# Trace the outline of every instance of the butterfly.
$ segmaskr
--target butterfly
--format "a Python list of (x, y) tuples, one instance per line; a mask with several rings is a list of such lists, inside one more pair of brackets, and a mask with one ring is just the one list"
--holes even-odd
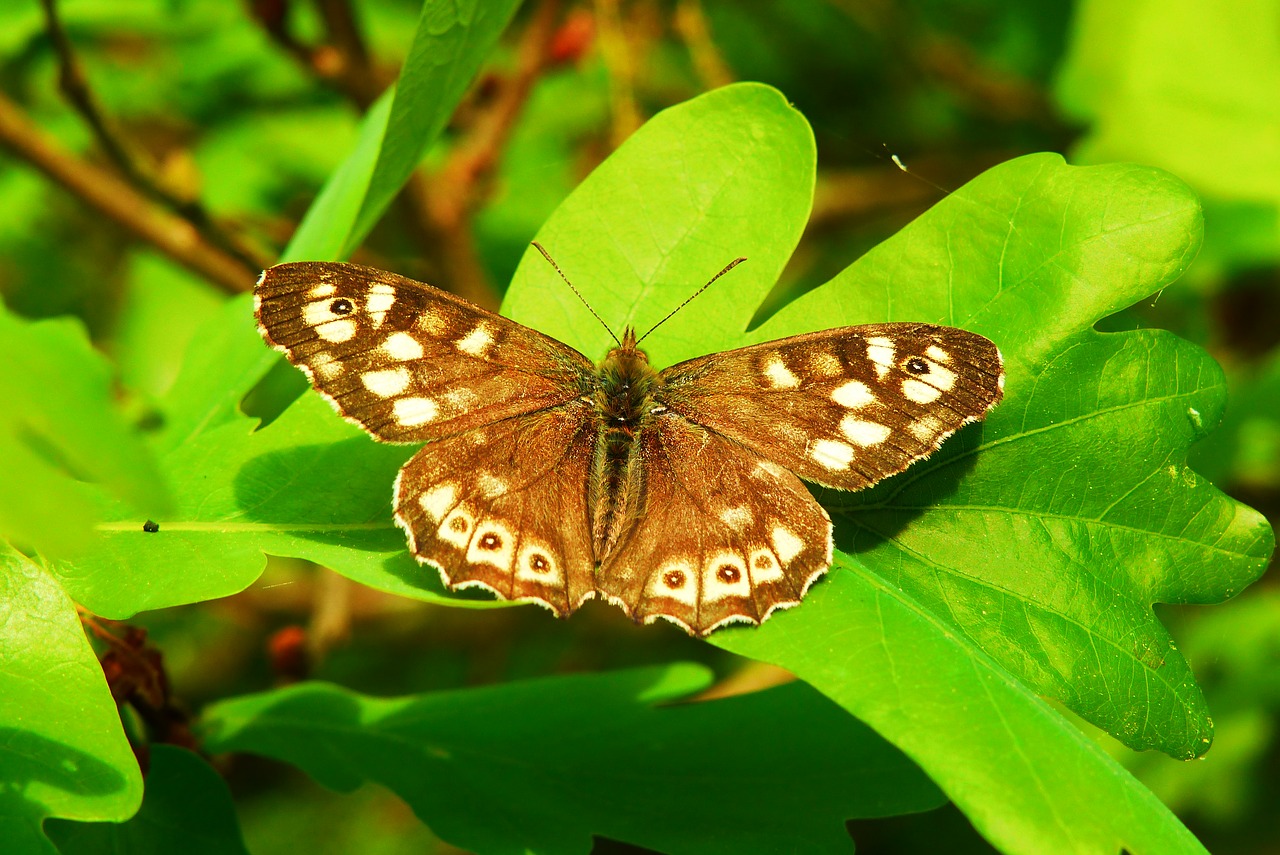
[(417, 561), (436, 567), (448, 589), (483, 588), (505, 599), (535, 602), (564, 617), (593, 597), (603, 597), (640, 623), (665, 619), (700, 637), (732, 622), (761, 623), (775, 610), (796, 605), (833, 562), (831, 519), (802, 481), (842, 490), (862, 490), (928, 456), (961, 426), (982, 418), (1002, 397), (1004, 377), (1000, 352), (990, 340), (965, 330), (922, 323), (887, 323), (825, 330), (694, 358), (660, 370), (651, 366), (631, 326), (598, 364), (568, 345), (436, 288), (381, 270), (344, 263), (294, 262), (266, 269), (254, 290), (260, 335), (303, 372), (339, 414), (384, 443), (427, 443), (401, 468), (393, 490), (394, 517)]

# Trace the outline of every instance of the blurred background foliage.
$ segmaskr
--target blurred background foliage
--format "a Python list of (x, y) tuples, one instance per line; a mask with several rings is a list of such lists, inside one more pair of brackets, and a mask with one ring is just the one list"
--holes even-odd
[[(531, 236), (573, 186), (652, 113), (735, 79), (765, 81), (784, 91), (816, 129), (820, 169), (814, 214), (805, 238), (762, 316), (826, 279), (961, 183), (997, 162), (1032, 151), (1061, 151), (1075, 164), (1133, 160), (1171, 170), (1199, 192), (1207, 214), (1205, 247), (1186, 277), (1161, 295), (1104, 322), (1108, 329), (1162, 326), (1208, 348), (1226, 369), (1231, 401), (1223, 425), (1193, 451), (1194, 466), (1225, 490), (1280, 521), (1280, 0), (1081, 0), (1077, 2), (790, 0), (548, 0), (526, 3), (445, 134), (354, 260), (402, 272), (495, 306)], [(0, 5), (0, 298), (28, 319), (74, 315), (115, 367), (117, 390), (132, 420), (146, 426), (200, 324), (278, 254), (318, 189), (354, 143), (360, 115), (395, 77), (420, 14), (417, 0), (13, 0)], [(385, 596), (298, 562), (275, 562), (251, 590), (225, 600), (138, 617), (163, 655), (176, 697), (189, 707), (307, 675), (382, 695), (678, 659), (705, 662), (734, 686), (761, 686), (786, 677), (666, 629), (635, 629), (611, 609), (590, 607), (566, 626), (533, 609), (452, 610)], [(1215, 713), (1217, 741), (1206, 759), (1185, 765), (1153, 753), (1114, 752), (1216, 853), (1274, 851), (1274, 806), (1280, 799), (1280, 594), (1266, 578), (1237, 599), (1216, 609), (1161, 607), (1161, 614), (1193, 664)], [(336, 797), (286, 767), (242, 757), (228, 772), (250, 851), (446, 852), (397, 800), (374, 788)], [(851, 825), (862, 852), (986, 851), (959, 813), (947, 812)], [(140, 211), (159, 211), (155, 234), (139, 230)]]

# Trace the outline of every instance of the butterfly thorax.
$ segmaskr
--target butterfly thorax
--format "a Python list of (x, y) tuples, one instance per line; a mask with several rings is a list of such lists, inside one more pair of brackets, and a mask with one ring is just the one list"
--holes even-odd
[(653, 394), (658, 384), (658, 374), (650, 365), (646, 354), (638, 348), (634, 330), (628, 327), (619, 346), (610, 350), (598, 367), (595, 401), (601, 428), (598, 436), (590, 498), (593, 515), (593, 531), (597, 560), (601, 560), (613, 546), (619, 532), (628, 519), (637, 486), (630, 481), (630, 474), (635, 471), (630, 464), (636, 438), (649, 413), (657, 406)]

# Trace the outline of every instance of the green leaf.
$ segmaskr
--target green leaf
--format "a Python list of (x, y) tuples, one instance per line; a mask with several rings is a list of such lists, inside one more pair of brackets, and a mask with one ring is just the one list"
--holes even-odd
[(557, 678), (391, 699), (372, 698), (326, 684), (307, 684), (219, 703), (206, 711), (207, 745), (216, 751), (251, 751), (295, 763), (326, 786), (346, 792), (373, 780), (396, 792), (437, 835), (459, 847), (483, 853), (590, 852), (593, 833), (670, 853), (852, 851), (844, 820), (925, 810), (941, 802), (936, 790), (912, 764), (817, 693), (798, 683), (761, 693), (702, 703), (657, 706), (706, 687), (711, 675), (696, 665), (676, 666)]
[(108, 852), (124, 855), (168, 855), (179, 852), (185, 855), (248, 855), (240, 832), (231, 795), (224, 781), (204, 760), (190, 751), (169, 745), (154, 745), (150, 751), (150, 764), (141, 806), (136, 815), (124, 823), (78, 823), (56, 820), (48, 822), (45, 829), (62, 855), (93, 855)]
[[(574, 255), (560, 261), (593, 306), (614, 323), (659, 317), (733, 255), (769, 260), (762, 281), (733, 274), (647, 341), (658, 366), (698, 353), (848, 323), (909, 319), (958, 324), (986, 334), (1004, 349), (1008, 374), (1007, 398), (984, 425), (962, 432), (931, 460), (863, 494), (823, 493), (836, 518), (841, 564), (802, 606), (755, 630), (731, 630), (712, 637), (715, 642), (800, 671), (820, 690), (841, 702), (903, 744), (998, 845), (1021, 851), (1070, 835), (1060, 824), (1085, 797), (1097, 816), (1109, 816), (1118, 791), (1143, 815), (1134, 846), (1152, 852), (1155, 839), (1188, 841), (1176, 822), (1108, 760), (1082, 746), (1031, 693), (1050, 694), (1130, 744), (1189, 758), (1208, 748), (1211, 720), (1188, 668), (1151, 612), (1151, 602), (1218, 602), (1261, 574), (1272, 549), (1272, 533), (1259, 515), (1225, 497), (1185, 467), (1186, 448), (1221, 416), (1221, 372), (1202, 350), (1156, 330), (1102, 336), (1091, 329), (1096, 320), (1161, 288), (1183, 271), (1199, 244), (1201, 224), (1197, 202), (1181, 183), (1156, 170), (1128, 166), (1076, 169), (1044, 154), (994, 168), (947, 199), (841, 275), (748, 334), (745, 326), (803, 223), (811, 177), (759, 162), (744, 123), (788, 109), (775, 92), (735, 85), (661, 114), (579, 187), (539, 235), (552, 249), (567, 234)], [(599, 355), (605, 334), (534, 256), (527, 256), (507, 297), (512, 316)], [(938, 654), (922, 652), (937, 640), (970, 669), (990, 669), (1014, 688), (989, 704), (971, 704), (946, 680), (912, 693), (896, 688), (892, 674), (929, 666)], [(1026, 763), (1016, 784), (1003, 774), (1010, 746), (1031, 734), (1077, 765), (1078, 777), (1026, 782), (1038, 770)], [(923, 624), (899, 650), (861, 612), (874, 591)], [(798, 119), (771, 147), (779, 153), (808, 150), (809, 132)], [(734, 167), (759, 182), (743, 194), (706, 192)], [(991, 729), (961, 765), (952, 760), (953, 733)], [(990, 821), (1010, 804), (1023, 805), (1021, 830)], [(882, 675), (866, 675), (866, 649), (888, 650)], [(1110, 845), (1129, 834), (1121, 821), (1093, 831)], [(906, 735), (898, 725), (918, 719), (933, 723)], [(1019, 720), (1002, 731), (993, 710)], [(865, 685), (879, 685), (881, 697), (857, 691)], [(800, 195), (799, 210), (780, 201)], [(673, 287), (670, 269), (686, 271)]]
[(1280, 122), (1280, 51), (1275, 36), (1280, 7), (1278, 0), (1230, 0), (1216, 5), (1211, 16), (1197, 0), (1174, 0), (1155, 7), (1144, 0), (1087, 0), (1076, 7), (1073, 34), (1055, 91), (1061, 107), (1089, 128), (1073, 153), (1083, 162), (1131, 160), (1170, 169), (1205, 195), (1215, 215), (1206, 249), (1217, 262), (1233, 266), (1274, 263), (1280, 256), (1280, 161), (1275, 139)]
[(96, 511), (82, 496), (77, 481), (90, 481), (144, 515), (164, 511), (168, 501), (164, 485), (149, 452), (118, 411), (112, 398), (110, 366), (91, 346), (79, 321), (60, 319), (26, 323), (0, 306), (0, 364), (6, 366), (0, 379), (0, 456), (4, 460), (5, 476), (0, 482), (0, 537), (28, 544), (46, 554), (67, 554), (88, 546)]
[(7, 854), (54, 852), (40, 828), (44, 818), (53, 816), (89, 821), (122, 821), (137, 809), (142, 795), (142, 779), (99, 664), (84, 635), (74, 605), (45, 571), (0, 541), (0, 746), (0, 838)]
[[(244, 589), (261, 575), (268, 554), (310, 559), (366, 584), (404, 596), (485, 608), (500, 606), (487, 600), (459, 600), (445, 595), (436, 570), (418, 564), (405, 550), (404, 536), (391, 519), (392, 487), (396, 473), (414, 449), (372, 442), (361, 430), (337, 418), (322, 399), (310, 392), (275, 421), (258, 431), (255, 420), (240, 416), (171, 449), (162, 460), (166, 470), (174, 474), (174, 512), (155, 518), (160, 531), (145, 532), (140, 518), (121, 502), (105, 502), (95, 549), (53, 567), (75, 599), (96, 613), (121, 620), (141, 611), (223, 597)], [(332, 492), (336, 484), (345, 484), (340, 499)]]
[(346, 242), (344, 256), (353, 250), (367, 235), (443, 129), (466, 90), (518, 7), (521, 0), (426, 0), (410, 49), (401, 71), (386, 126), (386, 131), (364, 200)]

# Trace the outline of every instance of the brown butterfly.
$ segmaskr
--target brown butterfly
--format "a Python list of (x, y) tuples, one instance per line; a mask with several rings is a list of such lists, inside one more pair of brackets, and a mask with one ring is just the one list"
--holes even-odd
[(776, 609), (794, 606), (832, 563), (832, 522), (800, 479), (843, 490), (861, 490), (927, 456), (962, 425), (982, 418), (1003, 395), (1002, 359), (993, 342), (964, 330), (919, 323), (889, 323), (826, 330), (695, 358), (658, 371), (651, 367), (631, 327), (598, 365), (564, 343), (419, 282), (380, 270), (342, 263), (298, 262), (265, 270), (254, 293), (260, 334), (300, 369), (343, 416), (385, 443), (427, 443), (402, 469), (394, 485), (394, 514), (417, 560), (436, 566), (449, 589), (481, 587), (507, 599), (536, 602), (565, 617), (597, 594), (646, 624), (662, 617), (699, 636), (731, 622), (761, 623)]

